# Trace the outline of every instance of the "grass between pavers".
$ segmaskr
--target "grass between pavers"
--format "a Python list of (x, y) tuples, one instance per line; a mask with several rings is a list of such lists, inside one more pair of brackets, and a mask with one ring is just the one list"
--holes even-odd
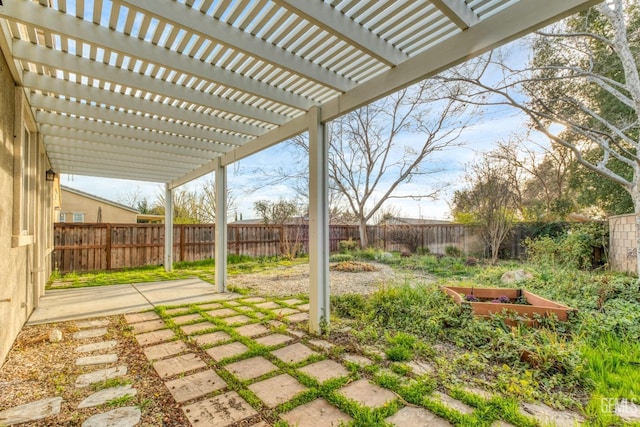
[[(464, 415), (428, 397), (436, 388), (437, 380), (432, 376), (412, 377), (409, 370), (400, 363), (389, 362), (390, 369), (383, 369), (380, 363), (385, 363), (381, 357), (371, 357), (377, 362), (369, 366), (363, 366), (340, 360), (339, 357), (345, 350), (338, 344), (327, 352), (320, 350), (303, 361), (295, 363), (285, 363), (270, 353), (299, 341), (306, 344), (307, 338), (301, 340), (293, 335), (293, 341), (274, 346), (266, 346), (256, 343), (253, 339), (238, 334), (235, 330), (238, 326), (227, 325), (221, 318), (208, 315), (209, 308), (200, 308), (198, 304), (188, 305), (188, 310), (170, 316), (166, 314), (166, 307), (157, 307), (156, 311), (180, 339), (190, 343), (189, 337), (181, 331), (180, 326), (208, 321), (216, 327), (190, 335), (195, 336), (214, 331), (222, 331), (230, 335), (232, 339), (209, 346), (198, 346), (200, 351), (237, 340), (249, 348), (245, 353), (229, 357), (217, 362), (208, 359), (208, 365), (229, 384), (226, 390), (210, 394), (214, 396), (231, 390), (235, 391), (255, 409), (269, 416), (270, 421), (277, 426), (286, 426), (278, 415), (322, 397), (355, 420), (349, 425), (358, 426), (387, 426), (385, 420), (407, 404), (422, 406), (458, 425), (489, 425), (494, 421), (502, 419), (519, 426), (529, 427), (535, 424), (519, 413), (517, 403), (497, 396), (488, 402), (478, 397), (460, 392), (454, 396), (475, 408), (474, 414)], [(272, 409), (266, 409), (258, 397), (247, 387), (251, 384), (271, 378), (284, 373), (291, 375), (309, 389)], [(399, 398), (379, 408), (372, 409), (363, 407), (336, 392), (349, 382), (365, 378), (396, 393)], [(256, 378), (244, 381), (237, 378), (224, 368), (229, 364), (257, 356), (261, 356), (273, 363), (278, 369)], [(330, 380), (320, 384), (312, 377), (296, 370), (301, 367), (328, 358), (335, 358), (350, 370), (347, 376)], [(259, 323), (269, 326), (268, 322), (272, 320), (283, 320), (271, 310), (256, 307), (256, 303), (240, 303), (251, 308), (255, 311), (238, 310), (236, 305), (223, 301), (218, 301), (222, 308), (228, 308), (252, 318), (251, 323)], [(418, 348), (418, 354), (430, 353), (421, 350), (421, 345), (410, 336), (398, 334), (387, 337), (390, 343)], [(171, 318), (197, 312), (204, 318), (180, 325), (173, 323)], [(274, 332), (287, 334), (286, 326), (270, 329)], [(265, 298), (265, 301), (273, 301), (283, 306), (288, 306), (278, 298)], [(255, 318), (254, 313), (261, 313), (265, 315), (262, 319)], [(301, 300), (305, 303), (306, 299), (300, 295)]]

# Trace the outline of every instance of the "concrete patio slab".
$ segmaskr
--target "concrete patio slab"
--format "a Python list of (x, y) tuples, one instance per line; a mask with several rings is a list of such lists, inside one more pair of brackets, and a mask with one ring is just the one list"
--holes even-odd
[(161, 319), (159, 315), (152, 311), (147, 311), (139, 313), (133, 313), (125, 314), (125, 320), (128, 324), (132, 324), (142, 322), (154, 320), (159, 320)]
[(268, 328), (263, 325), (259, 323), (253, 323), (255, 324), (250, 324), (239, 327), (235, 329), (238, 334), (242, 336), (251, 338), (257, 336), (271, 332)]
[(243, 381), (253, 379), (274, 371), (279, 368), (268, 360), (260, 356), (256, 356), (251, 358), (229, 364), (224, 367), (239, 379)]
[(259, 303), (255, 305), (255, 307), (263, 309), (274, 309), (283, 308), (280, 305), (272, 301), (266, 301), (268, 302)]
[(521, 413), (526, 416), (533, 416), (540, 425), (554, 425), (557, 427), (568, 427), (580, 425), (586, 420), (581, 415), (570, 411), (560, 411), (543, 404), (523, 403), (521, 406)]
[(350, 384), (338, 390), (337, 393), (362, 405), (371, 408), (375, 408), (380, 407), (396, 399), (396, 395), (391, 391), (371, 383), (365, 379), (361, 379)]
[[(48, 291), (40, 300), (38, 308), (33, 312), (27, 324), (31, 325), (83, 319), (129, 313), (135, 313), (151, 309), (159, 305), (172, 305), (222, 300), (226, 301), (238, 298), (239, 294), (229, 293), (216, 293), (216, 286), (196, 278), (168, 281), (81, 288), (53, 290)], [(136, 323), (128, 318), (127, 323)], [(153, 318), (146, 318), (143, 320), (153, 320)]]
[(195, 370), (205, 367), (206, 363), (199, 358), (196, 354), (190, 353), (182, 355), (154, 362), (153, 367), (161, 378), (165, 378)]
[(343, 355), (342, 359), (347, 362), (355, 364), (361, 366), (369, 366), (373, 364), (373, 362), (369, 359), (363, 356), (356, 354), (351, 353), (347, 353)]
[(200, 372), (170, 381), (166, 382), (165, 385), (168, 389), (176, 401), (181, 403), (207, 394), (214, 391), (219, 390), (227, 386), (226, 382), (212, 370), (208, 370)]
[(235, 315), (238, 313), (234, 310), (229, 308), (218, 308), (220, 309), (216, 309), (206, 312), (206, 314), (212, 317), (216, 317), (220, 318)]
[(281, 302), (286, 304), (289, 305), (295, 305), (302, 304), (303, 301), (299, 299), (295, 298), (291, 298), (291, 299), (282, 300)]
[(189, 307), (176, 307), (178, 308), (174, 308), (165, 310), (165, 314), (172, 316), (177, 314), (185, 312), (189, 310)]
[(188, 350), (188, 348), (183, 341), (173, 341), (148, 347), (146, 347), (143, 351), (148, 360), (152, 361), (179, 354)]
[(210, 333), (202, 335), (195, 336), (194, 339), (197, 344), (201, 346), (206, 345), (210, 345), (219, 343), (231, 339), (231, 336), (225, 332), (221, 331)]
[(280, 417), (290, 425), (300, 427), (337, 427), (352, 420), (350, 416), (342, 412), (323, 399), (317, 399), (306, 404), (299, 406), (288, 412), (281, 414)]
[(245, 324), (251, 321), (252, 319), (245, 315), (239, 314), (241, 315), (237, 315), (220, 319), (223, 322), (228, 325), (233, 326), (244, 324)]
[(271, 352), (275, 357), (286, 363), (297, 363), (307, 359), (308, 358), (313, 355), (319, 354), (309, 348), (303, 344), (299, 343), (296, 343)]
[(392, 416), (386, 419), (386, 421), (397, 427), (433, 426), (434, 427), (448, 427), (453, 426), (446, 420), (441, 418), (424, 408), (406, 406)]
[(442, 404), (463, 414), (471, 414), (474, 410), (473, 408), (460, 401), (449, 396), (443, 393), (437, 391), (433, 393), (433, 396), (440, 400)]
[(298, 369), (299, 371), (312, 377), (321, 383), (331, 379), (343, 377), (349, 375), (349, 371), (340, 364), (332, 360), (323, 360)]
[(202, 316), (201, 315), (197, 313), (192, 313), (194, 314), (180, 315), (182, 316), (173, 317), (172, 320), (176, 325), (183, 325), (190, 322), (197, 320), (201, 320)]
[(225, 427), (257, 414), (255, 410), (235, 392), (231, 392), (218, 396), (183, 407), (184, 412), (193, 427)]
[(199, 323), (182, 326), (180, 328), (182, 332), (186, 335), (189, 335), (206, 330), (215, 328), (217, 326), (216, 325), (210, 322), (201, 322), (203, 323)]
[(307, 321), (310, 319), (309, 314), (305, 312), (299, 312), (299, 313), (286, 316), (286, 318), (289, 322), (296, 323)]
[(210, 348), (205, 352), (216, 361), (220, 361), (226, 358), (235, 356), (244, 353), (249, 350), (247, 346), (239, 342), (235, 342), (223, 345)]
[(267, 407), (272, 408), (289, 400), (298, 394), (308, 389), (296, 380), (295, 378), (287, 374), (282, 374), (275, 377), (249, 385), (248, 387)]

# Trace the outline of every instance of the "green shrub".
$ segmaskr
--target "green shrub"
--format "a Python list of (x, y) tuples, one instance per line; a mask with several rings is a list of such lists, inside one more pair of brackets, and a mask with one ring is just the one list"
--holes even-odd
[(403, 361), (407, 361), (411, 359), (413, 355), (413, 353), (411, 349), (401, 345), (395, 345), (397, 346), (388, 347), (385, 352), (389, 360), (399, 362)]
[(330, 262), (340, 262), (351, 261), (355, 258), (352, 254), (346, 253), (339, 253), (337, 254), (332, 254), (329, 259)]
[(335, 315), (342, 317), (353, 318), (357, 318), (365, 314), (368, 307), (367, 300), (363, 295), (355, 294), (347, 294), (343, 295), (331, 295), (331, 309)]
[(358, 250), (359, 248), (359, 243), (350, 238), (349, 240), (346, 240), (338, 242), (338, 248), (339, 252), (344, 254), (351, 253)]
[(370, 247), (362, 250), (357, 253), (357, 257), (364, 260), (376, 260), (380, 257), (381, 251), (378, 250)]
[(450, 257), (456, 258), (460, 258), (464, 255), (463, 251), (461, 249), (454, 245), (447, 245), (445, 248), (445, 254)]

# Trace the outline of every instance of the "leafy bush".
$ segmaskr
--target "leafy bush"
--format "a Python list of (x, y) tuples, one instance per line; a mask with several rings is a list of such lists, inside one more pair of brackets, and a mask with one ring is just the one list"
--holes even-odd
[(367, 249), (362, 250), (357, 253), (357, 257), (364, 260), (372, 260), (370, 261), (376, 260), (380, 257), (381, 251), (374, 248), (365, 248)]
[(445, 254), (450, 257), (456, 258), (460, 258), (464, 255), (463, 251), (461, 249), (454, 245), (447, 245), (445, 248)]
[(373, 265), (368, 263), (353, 261), (344, 261), (339, 263), (331, 265), (329, 270), (336, 271), (353, 273), (366, 272), (371, 272), (379, 270)]
[(407, 361), (411, 359), (413, 355), (413, 353), (411, 349), (404, 346), (398, 345), (387, 348), (385, 354), (389, 360), (399, 362), (403, 361)]
[(349, 240), (346, 240), (338, 242), (338, 249), (340, 253), (344, 254), (351, 253), (358, 250), (359, 248), (359, 243), (350, 238)]
[(365, 314), (368, 306), (366, 298), (362, 295), (358, 294), (346, 294), (344, 295), (331, 295), (331, 309), (337, 316), (351, 318), (357, 318)]

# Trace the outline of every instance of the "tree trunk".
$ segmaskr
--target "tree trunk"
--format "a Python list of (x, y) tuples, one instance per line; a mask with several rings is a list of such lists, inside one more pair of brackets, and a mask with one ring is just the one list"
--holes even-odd
[(367, 231), (367, 226), (366, 221), (361, 219), (359, 224), (360, 246), (362, 249), (366, 249), (369, 245)]

